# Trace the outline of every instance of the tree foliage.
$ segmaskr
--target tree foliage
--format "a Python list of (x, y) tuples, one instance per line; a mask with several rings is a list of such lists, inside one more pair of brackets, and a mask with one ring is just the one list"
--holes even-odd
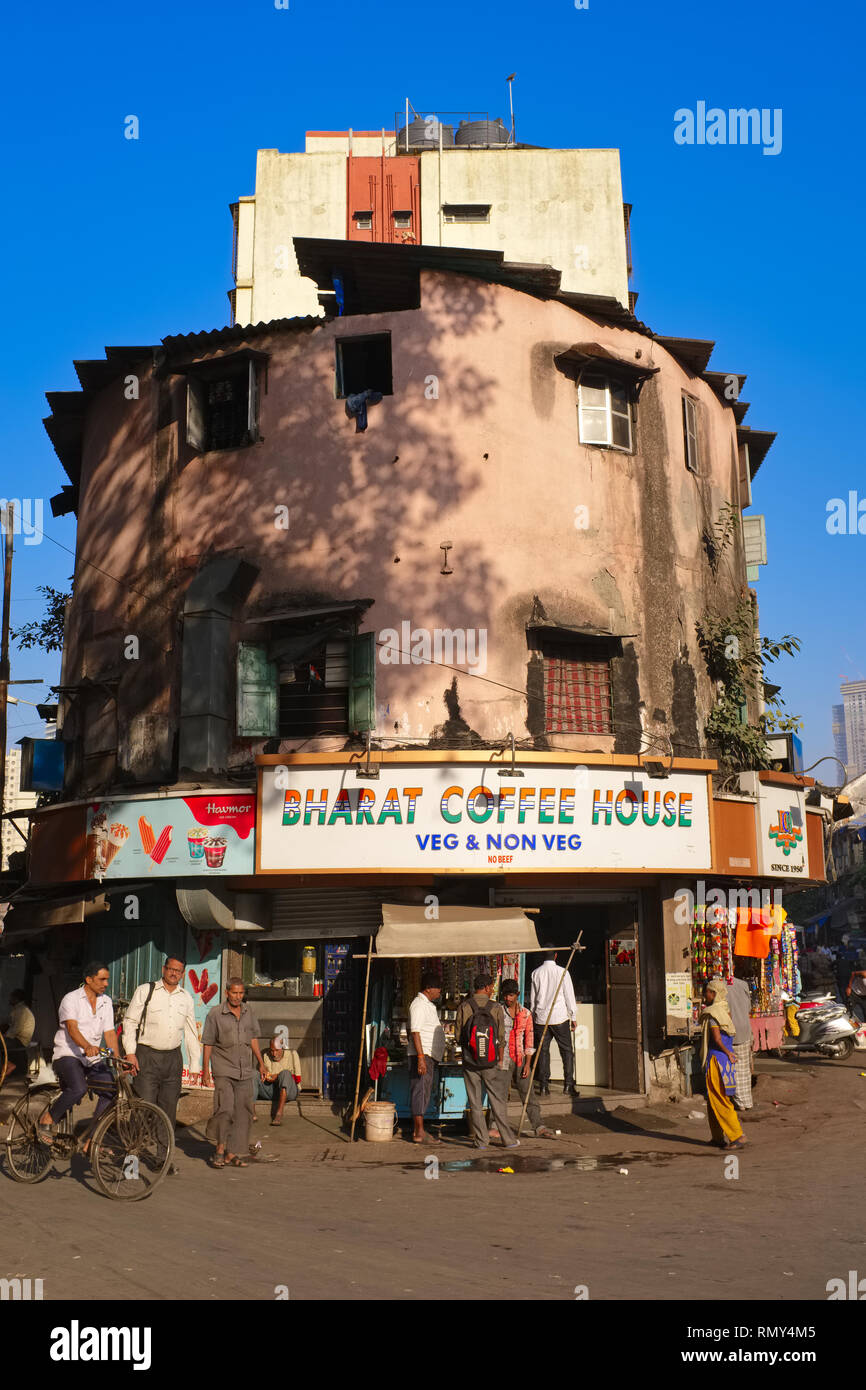
[(12, 639), (20, 649), (40, 648), (46, 652), (61, 651), (63, 646), (65, 610), (71, 593), (59, 591), (48, 585), (39, 585), (36, 589), (45, 596), (45, 608), (42, 617), (25, 624), (11, 633)]
[(708, 610), (696, 624), (697, 639), (710, 678), (717, 686), (718, 700), (705, 725), (706, 739), (718, 749), (720, 761), (733, 771), (769, 768), (770, 761), (766, 739), (768, 733), (794, 732), (803, 726), (800, 717), (786, 714), (784, 701), (778, 692), (765, 701), (767, 707), (756, 725), (748, 724), (744, 713), (750, 699), (765, 699), (766, 667), (775, 662), (784, 654), (791, 655), (800, 650), (800, 640), (789, 634), (777, 640), (759, 637), (755, 627), (753, 606), (748, 598), (742, 598), (733, 611), (726, 614)]

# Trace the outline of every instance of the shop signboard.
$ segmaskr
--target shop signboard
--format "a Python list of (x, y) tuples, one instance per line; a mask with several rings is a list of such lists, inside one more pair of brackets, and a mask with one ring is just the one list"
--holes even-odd
[(782, 877), (792, 879), (808, 879), (809, 873), (804, 792), (795, 786), (774, 784), (761, 781), (755, 777), (757, 804), (758, 874), (764, 877)]
[(481, 873), (669, 870), (701, 872), (711, 867), (708, 778), (705, 772), (674, 772), (665, 779), (652, 779), (637, 769), (532, 763), (526, 759), (522, 778), (499, 776), (489, 763), (381, 762), (377, 780), (356, 777), (357, 765), (278, 763), (259, 766), (257, 873), (411, 872), (434, 874), (453, 872)]
[(84, 878), (88, 879), (158, 877), (206, 878), (223, 875), (248, 875), (254, 873), (254, 842), (255, 798), (251, 792), (213, 791), (201, 795), (144, 798), (139, 800), (107, 800), (87, 805)]

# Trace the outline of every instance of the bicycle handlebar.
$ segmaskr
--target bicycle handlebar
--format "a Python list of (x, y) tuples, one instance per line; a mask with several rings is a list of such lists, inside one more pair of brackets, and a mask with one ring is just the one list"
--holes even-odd
[(128, 1070), (132, 1070), (132, 1064), (125, 1059), (117, 1057), (108, 1049), (104, 1048), (100, 1048), (98, 1052), (99, 1057), (110, 1065)]

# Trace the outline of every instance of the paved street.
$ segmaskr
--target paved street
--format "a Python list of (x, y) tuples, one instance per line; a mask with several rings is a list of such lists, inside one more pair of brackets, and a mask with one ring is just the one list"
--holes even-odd
[[(322, 1122), (293, 1119), (278, 1131), (268, 1126), (264, 1105), (254, 1131), (270, 1161), (239, 1171), (209, 1169), (197, 1126), (180, 1134), (180, 1176), (166, 1180), (152, 1199), (125, 1207), (99, 1196), (81, 1159), (32, 1189), (0, 1179), (0, 1273), (43, 1279), (45, 1299), (67, 1297), (71, 1288), (90, 1299), (274, 1299), (277, 1286), (286, 1285), (291, 1299), (574, 1299), (576, 1286), (586, 1285), (590, 1299), (825, 1300), (827, 1279), (866, 1272), (866, 1250), (860, 1222), (866, 1101), (866, 1070), (857, 1053), (849, 1062), (763, 1063), (737, 1179), (725, 1179), (726, 1156), (707, 1146), (707, 1121), (687, 1118), (702, 1102), (557, 1119), (560, 1139), (524, 1141), (512, 1164), (542, 1171), (497, 1173), (511, 1157), (492, 1150), (484, 1172), (443, 1167), (478, 1157), (464, 1142), (443, 1143), (436, 1152), (442, 1166), (437, 1180), (425, 1179), (424, 1159), (433, 1151), (398, 1140), (393, 1145), (346, 1144)], [(701, 1244), (712, 1237), (711, 1258)]]

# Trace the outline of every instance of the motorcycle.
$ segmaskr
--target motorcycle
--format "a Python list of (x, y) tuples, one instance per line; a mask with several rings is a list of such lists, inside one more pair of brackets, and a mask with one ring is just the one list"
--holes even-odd
[(851, 1016), (845, 1004), (839, 1002), (833, 993), (828, 991), (810, 991), (802, 995), (795, 1017), (800, 1030), (797, 1036), (786, 1034), (781, 1045), (775, 1052), (781, 1058), (789, 1054), (815, 1052), (835, 1060), (847, 1060), (855, 1049), (866, 1050), (866, 1024), (861, 1024)]

